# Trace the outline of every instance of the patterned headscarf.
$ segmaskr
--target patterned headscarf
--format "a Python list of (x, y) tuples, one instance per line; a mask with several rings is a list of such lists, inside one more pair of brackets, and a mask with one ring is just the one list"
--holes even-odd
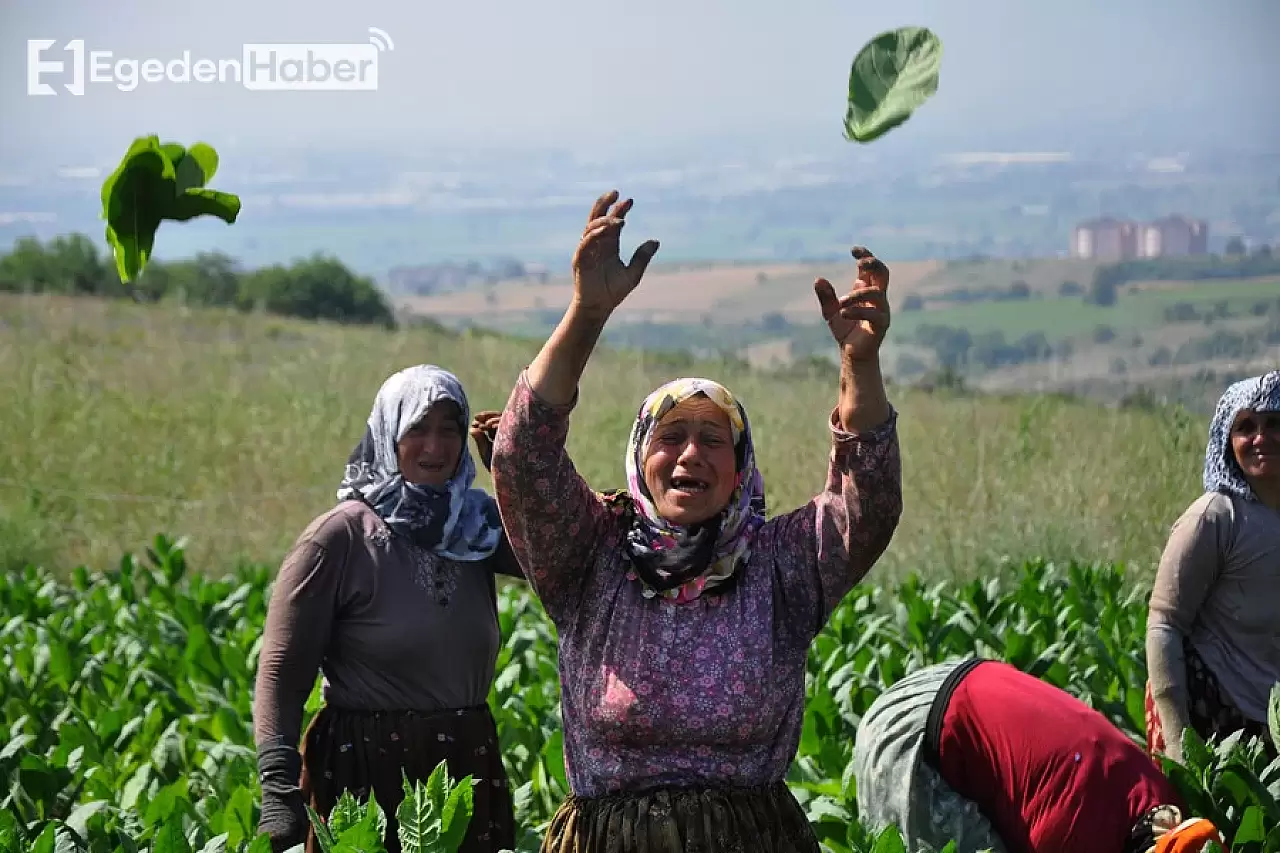
[(1213, 823), (1205, 818), (1184, 818), (1180, 809), (1172, 805), (1162, 805), (1148, 811), (1135, 827), (1126, 849), (1148, 853), (1200, 853), (1210, 841), (1225, 847), (1225, 841)]
[[(459, 380), (451, 373), (433, 365), (418, 365), (398, 372), (386, 380), (379, 391), (368, 419), (365, 436), (350, 455), (337, 496), (339, 500), (362, 499), (395, 531), (408, 537), (412, 542), (443, 557), (461, 561), (478, 561), (492, 554), (499, 544), (502, 528), (495, 501), (483, 490), (472, 488), (477, 471), (467, 443), (467, 429), (470, 419), (469, 403)], [(407, 482), (400, 474), (397, 445), (406, 432), (425, 417), (433, 404), (448, 400), (458, 404), (464, 444), (456, 471), (446, 485), (439, 488)]]
[[(662, 595), (679, 603), (695, 599), (705, 591), (726, 583), (749, 554), (753, 536), (765, 519), (765, 503), (762, 477), (756, 466), (750, 427), (745, 408), (721, 384), (702, 378), (683, 378), (667, 383), (650, 394), (641, 405), (630, 435), (625, 462), (628, 481), (627, 493), (616, 492), (605, 497), (617, 505), (626, 504), (632, 521), (625, 545), (635, 570), (628, 576), (643, 582), (646, 597)], [(736, 456), (736, 483), (726, 508), (714, 518), (696, 528), (684, 528), (669, 523), (658, 514), (643, 476), (643, 468), (653, 431), (664, 416), (682, 402), (701, 393), (728, 415)]]
[(1205, 491), (1230, 493), (1246, 500), (1257, 499), (1235, 457), (1230, 436), (1236, 416), (1241, 410), (1248, 409), (1255, 411), (1280, 411), (1280, 370), (1274, 370), (1267, 373), (1234, 383), (1226, 391), (1218, 402), (1211, 424), (1204, 465), (1203, 482)]

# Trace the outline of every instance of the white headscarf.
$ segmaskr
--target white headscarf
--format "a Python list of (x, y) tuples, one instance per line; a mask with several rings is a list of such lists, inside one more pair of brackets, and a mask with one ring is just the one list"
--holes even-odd
[[(377, 395), (367, 422), (366, 434), (350, 456), (337, 496), (339, 500), (363, 499), (393, 530), (443, 557), (461, 561), (478, 561), (495, 552), (503, 530), (495, 501), (484, 490), (471, 488), (477, 472), (466, 438), (470, 417), (470, 407), (461, 383), (453, 374), (434, 365), (419, 365), (398, 372), (386, 380)], [(445, 486), (439, 488), (407, 482), (400, 474), (397, 445), (406, 432), (423, 418), (435, 403), (448, 400), (459, 405), (464, 444), (457, 469)]]

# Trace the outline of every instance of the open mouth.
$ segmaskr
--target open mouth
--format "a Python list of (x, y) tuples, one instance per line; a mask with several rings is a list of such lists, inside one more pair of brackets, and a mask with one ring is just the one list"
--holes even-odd
[(417, 464), (420, 469), (429, 474), (439, 474), (445, 472), (445, 467), (443, 463), (439, 463), (420, 461)]
[(709, 484), (705, 481), (697, 478), (685, 476), (672, 477), (671, 484), (672, 490), (691, 495), (701, 494), (705, 492), (709, 489)]

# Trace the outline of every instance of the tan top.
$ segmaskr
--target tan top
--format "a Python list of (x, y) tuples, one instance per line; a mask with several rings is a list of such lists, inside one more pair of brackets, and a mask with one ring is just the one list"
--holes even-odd
[(443, 560), (393, 534), (371, 508), (358, 501), (346, 501), (312, 521), (297, 540), (278, 573), (270, 599), (255, 688), (254, 719), (256, 745), (298, 746), (304, 704), (319, 670), (324, 674), (324, 698), (335, 707), (360, 710), (443, 710), (485, 704), (493, 676), (500, 639), (494, 593), (494, 572), (523, 577), (504, 537), (497, 553), (480, 564)]
[[(1149, 604), (1147, 648), (1152, 691), (1158, 705), (1178, 704), (1168, 712), (1185, 727), (1186, 675), (1181, 646), (1184, 635), (1220, 682), (1227, 699), (1251, 720), (1266, 721), (1269, 691), (1280, 678), (1280, 513), (1259, 502), (1244, 500), (1212, 491), (1199, 497), (1174, 524), (1159, 566)], [(1169, 720), (1164, 707), (1158, 708), (1162, 720)]]

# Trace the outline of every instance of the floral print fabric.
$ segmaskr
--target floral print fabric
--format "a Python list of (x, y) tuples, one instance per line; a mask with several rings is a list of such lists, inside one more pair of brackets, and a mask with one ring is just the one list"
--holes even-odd
[[(749, 553), (753, 536), (766, 519), (763, 481), (757, 466), (750, 428), (745, 408), (720, 384), (702, 378), (684, 378), (667, 383), (650, 394), (641, 406), (633, 426), (625, 459), (629, 497), (634, 510), (626, 515), (631, 527), (625, 545), (636, 568), (629, 578), (643, 582), (645, 596), (664, 595), (682, 603), (727, 581)], [(654, 428), (677, 405), (699, 394), (711, 400), (729, 418), (737, 459), (737, 480), (726, 511), (712, 523), (694, 532), (671, 524), (659, 516), (642, 474)], [(619, 492), (610, 496), (626, 512), (625, 500)]]
[(830, 414), (831, 443), (826, 489), (801, 508), (768, 520), (757, 530), (750, 555), (726, 588), (684, 603), (643, 594), (641, 586), (625, 577), (631, 565), (624, 543), (630, 527), (578, 474), (565, 449), (571, 405), (552, 407), (536, 397), (522, 372), (506, 408), (492, 458), (495, 490), (511, 545), (557, 631), (566, 767), (572, 792), (581, 797), (675, 785), (761, 785), (783, 780), (798, 747), (804, 708), (806, 659), (810, 642), (844, 595), (865, 575), (887, 547), (902, 511), (900, 459), (894, 412), (884, 424), (860, 434), (844, 433)]

